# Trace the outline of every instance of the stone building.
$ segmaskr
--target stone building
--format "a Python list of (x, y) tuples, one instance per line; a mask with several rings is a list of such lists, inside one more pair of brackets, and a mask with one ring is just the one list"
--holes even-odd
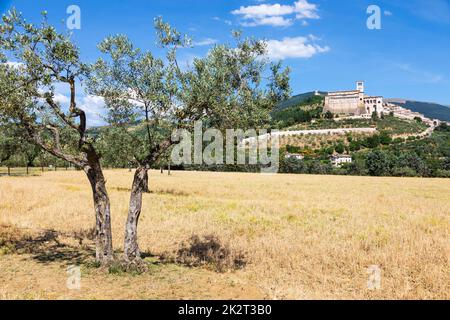
[(383, 97), (379, 96), (365, 96), (364, 99), (364, 105), (366, 110), (366, 114), (371, 115), (375, 112), (380, 116), (383, 111), (384, 113), (383, 101)]
[(376, 111), (380, 116), (383, 111), (383, 97), (377, 96), (366, 96), (364, 93), (364, 82), (359, 80), (356, 84), (356, 90), (348, 91), (343, 91), (329, 92), (325, 98), (324, 113), (329, 111), (334, 114), (348, 116), (355, 116), (370, 117)]

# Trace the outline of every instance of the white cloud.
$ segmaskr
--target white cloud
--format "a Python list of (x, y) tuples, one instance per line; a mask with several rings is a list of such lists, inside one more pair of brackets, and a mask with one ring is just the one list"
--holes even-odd
[(79, 103), (79, 108), (86, 112), (87, 119), (87, 123), (88, 127), (99, 126), (106, 124), (102, 116), (105, 112), (105, 108), (106, 104), (103, 98), (99, 96), (87, 95), (82, 97)]
[(58, 103), (62, 105), (68, 105), (70, 101), (70, 99), (66, 96), (58, 92), (54, 94), (54, 98), (53, 100)]
[(287, 37), (281, 40), (268, 40), (267, 42), (268, 58), (275, 60), (279, 60), (289, 58), (310, 58), (317, 54), (327, 52), (331, 49), (327, 46), (323, 47), (316, 44), (310, 41), (314, 41), (311, 35), (308, 37), (295, 37), (293, 38)]
[(9, 66), (7, 67), (18, 68), (24, 65), (23, 63), (19, 62), (12, 61), (8, 61), (5, 63), (3, 64)]
[(293, 6), (276, 4), (272, 5), (262, 4), (261, 5), (251, 6), (246, 7), (242, 6), (237, 10), (232, 11), (232, 14), (237, 15), (243, 15), (245, 19), (258, 18), (270, 16), (279, 16), (291, 14), (294, 12)]
[(193, 42), (193, 45), (196, 46), (207, 46), (212, 45), (217, 43), (218, 41), (217, 39), (207, 38), (202, 40)]
[(250, 22), (243, 22), (242, 24), (243, 26), (252, 27), (262, 25), (267, 25), (279, 27), (283, 27), (292, 25), (292, 19), (287, 19), (283, 17), (277, 16), (272, 16), (270, 17), (265, 17), (259, 18)]
[(303, 25), (307, 24), (306, 19), (319, 19), (317, 4), (308, 3), (308, 0), (298, 0), (291, 5), (271, 4), (263, 4), (246, 7), (242, 6), (238, 9), (231, 12), (232, 14), (241, 16), (244, 21), (241, 25), (249, 26), (269, 25), (279, 27), (284, 27), (292, 24), (294, 18), (298, 20), (303, 20)]
[[(86, 113), (87, 123), (87, 127), (100, 126), (105, 125), (106, 123), (103, 116), (106, 112), (106, 105), (103, 98), (99, 96), (90, 95), (86, 95), (82, 94), (82, 95), (77, 96), (77, 106), (81, 109)], [(55, 92), (53, 98), (54, 101), (60, 104), (62, 111), (68, 109), (70, 101), (69, 97), (59, 92)], [(44, 104), (46, 103), (44, 98), (38, 98), (39, 101)], [(41, 93), (45, 93), (42, 90)]]
[(308, 3), (308, 1), (306, 0), (300, 0), (294, 3), (295, 10), (294, 8), (294, 10), (296, 14), (296, 18), (300, 20), (303, 19), (318, 19), (320, 18), (317, 12), (318, 10), (317, 5), (315, 4)]

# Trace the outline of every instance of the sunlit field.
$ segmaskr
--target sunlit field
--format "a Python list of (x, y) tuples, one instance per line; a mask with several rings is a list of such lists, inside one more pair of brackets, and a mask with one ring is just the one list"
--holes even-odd
[[(270, 175), (235, 173), (172, 172), (171, 176), (153, 170), (150, 176), (150, 194), (144, 195), (143, 208), (139, 228), (139, 241), (150, 267), (148, 272), (139, 275), (103, 270), (92, 265), (92, 242), (79, 235), (91, 228), (95, 222), (90, 188), (83, 172), (71, 171), (57, 171), (26, 177), (0, 177), (0, 299), (62, 299), (71, 298), (94, 299), (171, 299), (175, 298), (238, 299), (450, 299), (450, 179), (382, 178), (338, 176)], [(241, 268), (220, 273), (208, 266), (194, 267), (162, 259), (173, 254), (193, 235), (214, 235), (235, 254), (242, 254), (247, 263)], [(120, 255), (133, 172), (126, 170), (106, 171), (107, 184), (111, 199), (114, 245)], [(66, 285), (68, 265), (81, 265), (81, 290), (69, 290)], [(381, 282), (378, 288), (368, 289), (370, 265), (381, 269)], [(51, 229), (58, 237), (48, 236)]]

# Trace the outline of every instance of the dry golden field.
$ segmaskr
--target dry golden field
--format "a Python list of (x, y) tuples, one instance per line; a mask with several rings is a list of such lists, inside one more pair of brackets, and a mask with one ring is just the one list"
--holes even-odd
[[(85, 241), (81, 243), (71, 235), (94, 226), (94, 216), (90, 190), (86, 177), (82, 172), (59, 171), (31, 177), (0, 177), (0, 236), (22, 245), (22, 250), (13, 250), (5, 244), (0, 249), (0, 299), (106, 299), (200, 299), (450, 299), (450, 179), (382, 178), (361, 177), (216, 173), (175, 172), (170, 176), (155, 171), (150, 174), (151, 194), (144, 195), (144, 208), (139, 227), (141, 249), (153, 255), (146, 259), (152, 263), (149, 272), (140, 275), (113, 273), (92, 266), (92, 243)], [(172, 254), (193, 235), (203, 235), (214, 234), (234, 252), (243, 252), (248, 263), (243, 269), (222, 273), (203, 267), (192, 268), (181, 264), (162, 261), (160, 257)], [(114, 243), (116, 250), (121, 251), (132, 174), (126, 170), (106, 171), (112, 206)], [(81, 264), (81, 290), (66, 289), (67, 265)], [(372, 264), (381, 268), (381, 287), (377, 290), (367, 289), (368, 269)], [(57, 238), (43, 237), (43, 230), (55, 230), (61, 235)]]

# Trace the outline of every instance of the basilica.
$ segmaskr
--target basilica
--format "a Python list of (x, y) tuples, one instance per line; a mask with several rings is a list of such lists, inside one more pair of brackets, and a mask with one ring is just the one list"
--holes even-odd
[(356, 84), (356, 90), (329, 92), (325, 97), (324, 112), (330, 112), (336, 115), (371, 117), (375, 111), (379, 116), (384, 112), (383, 101), (383, 97), (379, 96), (367, 96), (364, 92), (364, 82), (359, 80)]

